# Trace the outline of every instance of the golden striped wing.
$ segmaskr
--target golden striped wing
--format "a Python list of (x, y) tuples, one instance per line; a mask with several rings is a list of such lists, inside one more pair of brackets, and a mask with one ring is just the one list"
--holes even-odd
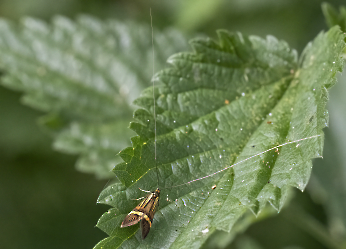
[(150, 230), (151, 226), (159, 201), (160, 190), (156, 188), (156, 190), (145, 197), (141, 203), (140, 203), (126, 216), (121, 225), (121, 228), (134, 225), (141, 221), (140, 225), (142, 232), (142, 238), (144, 239), (148, 234)]

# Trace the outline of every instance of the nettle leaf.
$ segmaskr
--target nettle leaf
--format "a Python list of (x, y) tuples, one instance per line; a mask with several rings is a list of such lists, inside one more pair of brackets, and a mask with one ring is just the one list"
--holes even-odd
[[(322, 157), (323, 143), (323, 128), (328, 125), (328, 113), (326, 109), (329, 88), (335, 84), (337, 72), (343, 69), (342, 51), (345, 46), (344, 36), (337, 27), (328, 32), (319, 34), (313, 42), (307, 46), (298, 62), (297, 53), (284, 42), (269, 36), (265, 40), (254, 36), (248, 37), (219, 30), (219, 42), (208, 39), (195, 39), (191, 41), (194, 52), (177, 54), (169, 58), (172, 67), (158, 73), (155, 78), (156, 83), (155, 94), (157, 121), (157, 161), (154, 160), (154, 126), (152, 88), (145, 90), (140, 98), (135, 101), (141, 108), (135, 112), (136, 121), (129, 126), (139, 135), (131, 140), (133, 146), (124, 150), (119, 155), (125, 160), (113, 169), (120, 182), (107, 187), (100, 195), (98, 202), (111, 205), (112, 209), (101, 217), (97, 226), (109, 235), (94, 248), (199, 248), (215, 229), (230, 231), (237, 220), (249, 209), (257, 215), (268, 202), (278, 211), (283, 207), (289, 188), (293, 186), (303, 191), (309, 179), (312, 166), (311, 158)], [(121, 220), (140, 202), (133, 199), (143, 196), (139, 188), (153, 191), (158, 185), (161, 190), (160, 205), (147, 238), (142, 240), (138, 225), (120, 229)], [(253, 156), (275, 146), (304, 138), (299, 142), (291, 143), (259, 155)], [(226, 167), (230, 168), (213, 175)]]
[[(129, 137), (135, 134), (127, 128), (132, 116), (133, 107), (132, 103), (139, 95), (142, 90), (151, 84), (152, 64), (147, 62), (152, 60), (151, 27), (134, 23), (123, 23), (113, 20), (101, 21), (89, 16), (80, 16), (75, 22), (66, 18), (58, 16), (53, 19), (52, 24), (48, 24), (32, 18), (24, 18), (19, 26), (6, 20), (0, 20), (0, 68), (5, 71), (5, 76), (0, 83), (6, 87), (24, 92), (23, 102), (34, 108), (49, 113), (39, 121), (47, 129), (55, 134), (54, 148), (69, 153), (82, 154), (76, 166), (82, 171), (94, 173), (99, 177), (111, 177), (110, 171), (119, 160), (115, 156), (122, 148), (130, 145)], [(174, 30), (166, 30), (161, 32), (155, 32), (154, 42), (155, 48), (155, 59), (158, 69), (164, 68), (166, 58), (173, 53), (188, 49), (186, 39), (178, 32)]]

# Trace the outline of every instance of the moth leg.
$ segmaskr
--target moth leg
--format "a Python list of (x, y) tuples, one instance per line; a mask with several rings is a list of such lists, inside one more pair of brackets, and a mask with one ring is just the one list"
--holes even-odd
[(150, 191), (142, 190), (140, 187), (139, 190), (140, 190), (147, 193), (153, 193)]
[(142, 196), (144, 197), (141, 197), (137, 199), (130, 199), (133, 200), (140, 200), (146, 198), (146, 196)]

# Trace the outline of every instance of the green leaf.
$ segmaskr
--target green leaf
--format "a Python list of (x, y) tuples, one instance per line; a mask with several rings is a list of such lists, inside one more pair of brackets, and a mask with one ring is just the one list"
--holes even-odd
[[(129, 137), (133, 136), (133, 132), (127, 128), (132, 116), (133, 107), (132, 103), (142, 90), (151, 84), (150, 79), (152, 75), (152, 60), (151, 27), (134, 23), (124, 23), (112, 20), (106, 21), (101, 21), (88, 16), (79, 16), (75, 22), (63, 17), (57, 16), (53, 20), (51, 25), (32, 18), (24, 18), (19, 26), (6, 20), (0, 20), (0, 68), (5, 71), (5, 76), (0, 83), (6, 87), (24, 92), (23, 102), (34, 108), (49, 113), (40, 119), (40, 123), (56, 137), (54, 147), (60, 151), (82, 155), (78, 161), (77, 166), (81, 171), (93, 173), (100, 178), (113, 176), (109, 172), (119, 160), (115, 156), (122, 148), (130, 145)], [(155, 30), (154, 44), (155, 48), (155, 61), (158, 69), (164, 68), (166, 59), (173, 53), (187, 49), (186, 39), (178, 32), (174, 30), (167, 30), (160, 32)]]
[(339, 25), (342, 31), (346, 32), (346, 7), (344, 6), (339, 7), (340, 13), (330, 4), (325, 2), (325, 3), (322, 4), (322, 10), (326, 20), (327, 24), (330, 28), (336, 25)]
[[(112, 205), (112, 209), (106, 218), (101, 218), (97, 226), (107, 233), (109, 237), (99, 243), (95, 248), (132, 248), (136, 247), (157, 248), (199, 248), (215, 230), (230, 231), (237, 220), (249, 209), (255, 214), (259, 213), (268, 201), (278, 212), (282, 207), (291, 186), (304, 190), (310, 176), (312, 165), (311, 158), (321, 157), (323, 148), (323, 128), (328, 125), (328, 113), (326, 109), (329, 88), (335, 84), (335, 76), (343, 67), (342, 51), (345, 46), (343, 34), (336, 27), (325, 33), (320, 33), (313, 42), (307, 46), (298, 63), (296, 51), (290, 49), (286, 43), (269, 36), (265, 40), (254, 36), (248, 37), (223, 31), (218, 31), (219, 43), (209, 39), (195, 39), (191, 41), (194, 52), (177, 54), (169, 58), (172, 67), (157, 73), (155, 94), (157, 121), (157, 158), (155, 163), (153, 105), (152, 90), (148, 88), (136, 102), (141, 108), (135, 112), (136, 121), (129, 126), (139, 135), (132, 139), (132, 147), (119, 154), (125, 161), (113, 168), (120, 182), (110, 186), (101, 193), (97, 202)], [(157, 172), (161, 197), (161, 201), (148, 237), (142, 242), (138, 226), (120, 229), (121, 220), (139, 203), (133, 199), (144, 196), (139, 189), (154, 190), (157, 186)], [(285, 142), (287, 144), (275, 150), (267, 150)]]

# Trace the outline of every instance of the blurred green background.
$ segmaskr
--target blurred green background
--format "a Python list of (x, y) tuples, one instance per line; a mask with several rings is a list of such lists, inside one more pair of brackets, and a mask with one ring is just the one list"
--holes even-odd
[[(109, 207), (96, 205), (96, 198), (107, 182), (98, 180), (94, 176), (78, 172), (73, 168), (77, 157), (56, 152), (51, 149), (52, 139), (40, 129), (36, 122), (41, 113), (20, 104), (21, 93), (16, 92), (0, 87), (0, 170), (0, 248), (91, 248), (106, 235), (94, 227), (98, 219)], [(321, 30), (327, 30), (321, 8), (322, 1), (314, 0), (305, 1), (297, 0), (174, 0), (147, 1), (105, 0), (0, 0), (0, 17), (18, 21), (24, 16), (32, 16), (49, 22), (54, 15), (63, 15), (73, 19), (79, 14), (91, 14), (101, 19), (114, 18), (120, 20), (131, 20), (141, 23), (150, 23), (149, 8), (152, 8), (154, 26), (160, 29), (173, 26), (191, 36), (200, 33), (216, 38), (215, 30), (221, 28), (264, 37), (269, 34), (286, 41), (300, 53), (307, 43), (313, 39)], [(341, 241), (345, 241), (346, 207), (346, 157), (344, 152), (346, 133), (344, 126), (346, 122), (345, 100), (346, 86), (346, 78), (342, 77), (330, 93), (330, 128), (326, 130), (326, 141), (324, 155), (324, 160), (315, 160), (312, 177), (307, 190), (303, 193), (295, 191), (292, 202), (277, 216), (258, 221), (228, 245), (228, 239), (224, 239), (227, 248), (342, 248)], [(346, 4), (344, 0), (328, 1), (337, 8), (342, 4)], [(216, 247), (211, 238), (205, 248)], [(225, 235), (219, 234), (220, 238)]]

